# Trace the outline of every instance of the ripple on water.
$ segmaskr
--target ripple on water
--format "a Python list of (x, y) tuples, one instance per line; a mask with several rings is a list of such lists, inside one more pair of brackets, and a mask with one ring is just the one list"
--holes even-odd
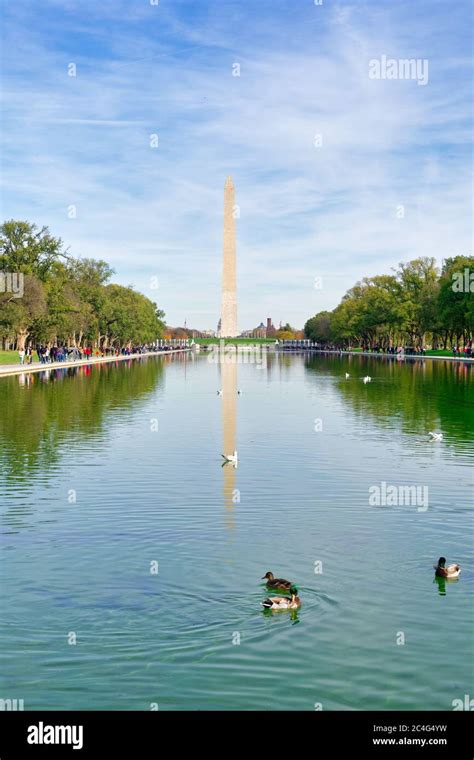
[[(8, 414), (0, 420), (0, 510), (2, 537), (2, 609), (0, 643), (4, 657), (2, 684), (22, 689), (29, 708), (147, 709), (156, 700), (162, 709), (313, 709), (317, 701), (327, 709), (446, 709), (446, 694), (468, 694), (472, 683), (472, 573), (474, 419), (469, 397), (473, 373), (460, 380), (454, 367), (388, 363), (357, 358), (312, 359), (271, 355), (264, 370), (246, 364), (236, 368), (243, 396), (215, 398), (225, 379), (220, 367), (198, 359), (191, 365), (156, 362), (113, 369), (107, 376), (67, 377), (50, 385), (8, 386)], [(406, 506), (369, 506), (369, 488), (381, 482), (429, 486), (429, 506), (425, 512)], [(264, 612), (260, 603), (268, 594), (260, 578), (269, 569), (296, 582), (303, 605), (295, 614)], [(458, 584), (447, 584), (442, 594), (431, 567), (441, 553), (461, 563), (463, 571)], [(236, 471), (220, 467), (222, 447), (235, 444), (241, 460)], [(424, 439), (428, 430), (443, 430), (444, 442), (433, 446)], [(451, 620), (454, 645), (447, 648), (441, 635)], [(78, 645), (66, 645), (69, 631), (77, 632)], [(398, 647), (395, 636), (403, 630), (408, 644)], [(369, 371), (374, 381), (365, 387), (359, 378)], [(159, 421), (159, 432), (151, 434), (150, 419)], [(323, 430), (315, 431), (315, 419), (322, 419)], [(346, 370), (354, 376), (347, 383), (341, 379)]]

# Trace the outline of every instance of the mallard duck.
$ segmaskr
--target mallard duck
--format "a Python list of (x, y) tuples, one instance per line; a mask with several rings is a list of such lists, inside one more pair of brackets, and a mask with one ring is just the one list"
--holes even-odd
[(262, 602), (262, 606), (267, 609), (276, 610), (291, 610), (298, 609), (301, 605), (301, 601), (297, 595), (297, 589), (293, 587), (291, 589), (291, 598), (287, 597), (269, 597)]
[(446, 558), (440, 557), (436, 566), (435, 564), (435, 576), (442, 578), (456, 578), (460, 575), (461, 569), (458, 564), (453, 564), (446, 567)]
[(262, 579), (266, 579), (268, 588), (277, 590), (278, 589), (282, 590), (291, 591), (293, 583), (287, 580), (279, 578), (274, 578), (272, 571), (268, 571), (263, 577)]

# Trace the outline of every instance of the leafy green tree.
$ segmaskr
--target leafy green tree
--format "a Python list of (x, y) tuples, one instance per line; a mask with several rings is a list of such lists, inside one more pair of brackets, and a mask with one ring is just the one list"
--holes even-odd
[(306, 338), (319, 343), (329, 343), (332, 339), (331, 321), (332, 317), (331, 312), (323, 311), (317, 314), (312, 318), (307, 321), (304, 327), (304, 333)]
[(421, 345), (424, 341), (426, 332), (436, 327), (436, 310), (438, 291), (437, 287), (438, 273), (434, 257), (422, 257), (406, 263), (400, 263), (397, 274), (401, 287), (401, 292), (403, 307), (404, 329), (412, 345)]
[(84, 337), (90, 342), (100, 342), (101, 338), (99, 326), (102, 319), (107, 300), (106, 285), (114, 274), (114, 270), (104, 261), (85, 258), (71, 261), (68, 268), (70, 279), (77, 301), (78, 308), (75, 328), (72, 332), (72, 341), (74, 345), (81, 345)]
[(23, 294), (21, 298), (14, 298), (8, 293), (0, 294), (0, 324), (1, 332), (15, 340), (18, 350), (24, 349), (28, 337), (35, 323), (46, 315), (47, 309), (45, 286), (38, 278), (32, 275), (24, 275)]
[(45, 282), (51, 268), (56, 261), (61, 258), (68, 259), (67, 253), (64, 251), (62, 239), (53, 237), (46, 226), (39, 228), (34, 224), (23, 221), (10, 220), (3, 223), (0, 228), (0, 271), (17, 272), (33, 275)]
[(24, 348), (27, 339), (33, 330), (36, 321), (45, 315), (47, 308), (45, 301), (47, 294), (45, 284), (50, 276), (53, 268), (62, 259), (67, 257), (60, 238), (54, 238), (47, 227), (39, 228), (34, 224), (23, 221), (8, 220), (0, 226), (0, 272), (21, 273), (24, 277), (24, 295), (20, 298), (6, 298), (4, 293), (0, 303), (0, 320), (4, 334), (14, 338), (18, 349)]
[(87, 258), (75, 259), (65, 251), (61, 239), (53, 237), (46, 226), (41, 228), (27, 222), (11, 220), (0, 226), (0, 274), (21, 274), (24, 278), (24, 294), (20, 297), (12, 297), (12, 293), (0, 292), (0, 337), (4, 343), (23, 348), (26, 342), (62, 342), (81, 346), (84, 340), (100, 347), (106, 347), (112, 343), (119, 345), (148, 342), (162, 336), (165, 330), (164, 313), (149, 299), (130, 288), (109, 284), (114, 270), (104, 261)]
[(452, 259), (446, 259), (441, 276), (432, 257), (421, 257), (400, 265), (393, 274), (365, 278), (348, 291), (333, 312), (322, 312), (306, 322), (305, 331), (307, 336), (323, 342), (328, 334), (327, 325), (333, 342), (343, 345), (357, 344), (371, 346), (378, 345), (385, 348), (402, 344), (418, 347), (425, 346), (429, 339), (436, 347), (440, 336), (445, 348), (448, 342), (463, 342), (466, 346), (472, 341), (474, 317), (474, 258), (459, 256)]
[(440, 281), (439, 296), (439, 314), (440, 322), (445, 330), (445, 344), (449, 335), (450, 341), (458, 343), (463, 339), (465, 344), (472, 339), (474, 328), (474, 257), (457, 256), (452, 258), (447, 258), (444, 262)]
[(130, 287), (125, 287), (114, 284), (105, 287), (106, 298), (99, 325), (101, 344), (105, 347), (117, 343), (124, 345), (128, 345), (138, 342), (145, 342), (154, 340), (162, 335), (162, 324), (159, 319), (156, 305), (142, 294), (136, 292)]

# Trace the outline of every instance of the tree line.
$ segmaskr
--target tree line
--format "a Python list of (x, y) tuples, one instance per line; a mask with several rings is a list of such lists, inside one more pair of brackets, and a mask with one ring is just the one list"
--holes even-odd
[(440, 270), (433, 257), (421, 257), (400, 265), (392, 274), (365, 278), (352, 287), (333, 311), (321, 311), (307, 321), (304, 330), (306, 337), (320, 343), (344, 347), (356, 346), (385, 349), (400, 346), (409, 346), (419, 349), (429, 346), (435, 349), (457, 346), (472, 346), (474, 327), (474, 257), (460, 255), (444, 260)]
[(24, 349), (25, 345), (58, 344), (81, 347), (86, 345), (103, 350), (110, 348), (136, 345), (154, 341), (162, 336), (165, 329), (164, 314), (155, 303), (131, 287), (126, 287), (110, 282), (115, 271), (104, 261), (87, 258), (76, 258), (68, 254), (61, 239), (53, 236), (47, 227), (39, 228), (30, 222), (10, 220), (0, 226), (0, 344), (5, 349)]

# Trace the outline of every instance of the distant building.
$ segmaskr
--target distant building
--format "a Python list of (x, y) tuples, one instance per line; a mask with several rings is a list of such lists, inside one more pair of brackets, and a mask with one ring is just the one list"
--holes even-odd
[(242, 333), (242, 337), (258, 338), (260, 339), (271, 338), (275, 336), (277, 331), (275, 327), (272, 322), (271, 318), (267, 318), (267, 322), (266, 325), (262, 322), (256, 327), (250, 330), (248, 330)]
[(270, 317), (267, 318), (266, 336), (267, 338), (272, 337), (276, 334), (276, 329), (274, 326)]
[(252, 331), (252, 337), (257, 338), (266, 338), (266, 328), (263, 322), (261, 322), (259, 326)]

